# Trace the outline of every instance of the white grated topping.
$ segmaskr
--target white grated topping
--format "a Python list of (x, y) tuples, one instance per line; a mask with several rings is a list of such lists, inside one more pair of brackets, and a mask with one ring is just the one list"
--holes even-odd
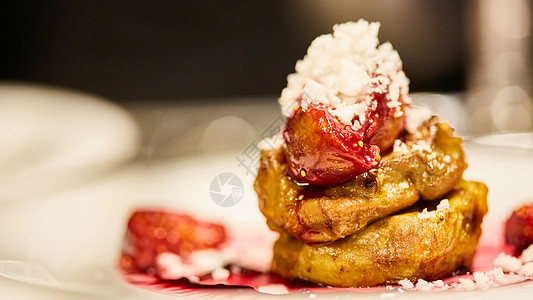
[(397, 283), (400, 284), (403, 288), (408, 289), (412, 289), (414, 288), (414, 284), (409, 280), (408, 279), (404, 279), (402, 280), (401, 280)]
[(506, 254), (502, 252), (494, 259), (493, 264), (498, 267), (500, 267), (506, 272), (518, 272), (521, 270), (522, 264), (521, 260), (515, 257)]
[(431, 291), (434, 289), (435, 285), (432, 283), (426, 281), (422, 279), (418, 279), (418, 280), (416, 284), (416, 289), (420, 291)]
[(418, 213), (418, 218), (421, 219), (428, 219), (433, 215), (428, 211), (427, 207), (426, 209), (425, 207), (421, 213)]
[(449, 200), (447, 199), (443, 199), (437, 206), (437, 211), (441, 211), (445, 210), (449, 208)]
[(478, 271), (473, 274), (475, 282), (478, 288), (484, 289), (489, 288), (492, 284), (492, 282), (488, 275), (483, 272)]
[(421, 140), (417, 142), (418, 143), (412, 145), (411, 148), (413, 151), (431, 153), (432, 151), (432, 149), (430, 145), (425, 141)]
[(287, 288), (284, 284), (266, 284), (268, 285), (263, 285), (258, 287), (258, 292), (268, 294), (277, 295), (288, 294), (289, 292)]
[(402, 63), (398, 54), (392, 47), (390, 43), (379, 44), (378, 35), (380, 24), (361, 20), (357, 21), (334, 25), (332, 34), (321, 35), (312, 42), (305, 57), (296, 63), (295, 72), (287, 77), (287, 87), (282, 91), (279, 101), (284, 115), (289, 117), (298, 98), (302, 97), (302, 108), (305, 109), (311, 103), (328, 105), (331, 113), (339, 118), (341, 122), (353, 126), (357, 131), (365, 121), (365, 113), (372, 104), (372, 94), (386, 94), (388, 108), (400, 108), (400, 99), (406, 102), (411, 101), (408, 97), (408, 80), (402, 70)]
[(507, 282), (507, 278), (506, 278), (502, 268), (500, 267), (496, 267), (498, 268), (495, 268), (490, 271), (486, 272), (487, 276), (488, 276), (494, 279), (495, 282), (499, 284), (506, 284)]
[(459, 281), (459, 285), (458, 283), (457, 288), (461, 289), (470, 290), (474, 290), (476, 287), (476, 285), (474, 281), (470, 279), (466, 278), (460, 278)]
[(529, 262), (529, 263), (524, 264), (521, 269), (521, 272), (523, 275), (528, 277), (533, 276), (533, 262)]
[(427, 208), (424, 208), (422, 212), (417, 215), (419, 219), (429, 219), (429, 218), (437, 216), (437, 213), (441, 212), (449, 208), (449, 200), (447, 199), (442, 199), (440, 203), (437, 205), (436, 210), (430, 212)]
[(446, 287), (445, 283), (441, 280), (435, 280), (437, 281), (433, 281), (434, 286), (438, 288), (442, 288)]
[(528, 248), (523, 251), (520, 257), (521, 261), (524, 263), (532, 262), (533, 260), (533, 244), (531, 244)]
[(208, 274), (221, 268), (234, 260), (233, 255), (229, 249), (216, 250), (214, 249), (208, 249), (204, 250), (195, 251), (189, 256), (188, 260), (185, 261), (179, 256), (174, 253), (168, 252), (164, 252), (157, 255), (156, 260), (157, 267), (159, 271), (159, 275), (164, 279), (178, 279), (183, 277), (190, 278), (192, 283), (196, 277)]
[(216, 268), (211, 274), (212, 278), (217, 281), (225, 280), (229, 278), (230, 274), (230, 271), (224, 268)]

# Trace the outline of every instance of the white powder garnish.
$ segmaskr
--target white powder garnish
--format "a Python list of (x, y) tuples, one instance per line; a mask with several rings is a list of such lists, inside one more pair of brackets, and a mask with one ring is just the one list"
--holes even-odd
[(496, 283), (500, 284), (504, 284), (507, 283), (507, 280), (504, 273), (502, 268), (501, 267), (497, 267), (487, 272), (486, 273), (488, 277), (494, 279)]
[(525, 264), (524, 264), (521, 269), (521, 272), (523, 275), (528, 277), (533, 276), (533, 262), (529, 262)]
[(396, 112), (401, 112), (399, 108), (402, 100), (408, 103), (408, 80), (402, 70), (402, 63), (398, 54), (392, 47), (390, 43), (384, 43), (380, 45), (377, 37), (380, 23), (370, 23), (364, 20), (334, 25), (332, 34), (328, 34), (317, 37), (311, 44), (305, 57), (296, 63), (295, 72), (287, 77), (287, 86), (282, 92), (279, 100), (284, 116), (290, 116), (293, 107), (298, 98), (302, 97), (302, 108), (306, 109), (310, 103), (327, 105), (332, 114), (338, 117), (341, 122), (353, 126), (357, 131), (365, 121), (365, 113), (372, 105), (372, 94), (385, 94), (388, 107), (396, 108)]
[(258, 292), (268, 294), (277, 295), (288, 294), (289, 292), (286, 286), (282, 284), (269, 284), (267, 285), (259, 286), (257, 290)]
[(399, 139), (396, 139), (394, 143), (394, 147), (393, 151), (402, 154), (408, 154), (409, 152), (409, 150), (406, 144)]
[(480, 272), (478, 271), (473, 274), (475, 282), (478, 288), (484, 289), (489, 288), (492, 284), (492, 280), (484, 272)]
[(532, 262), (533, 260), (533, 244), (530, 245), (530, 246), (523, 251), (520, 257), (520, 258), (523, 263)]
[(170, 252), (164, 252), (157, 255), (156, 262), (159, 274), (161, 278), (166, 279), (192, 278), (210, 273), (228, 264), (233, 260), (233, 253), (228, 249), (216, 250), (218, 249), (210, 249), (208, 250), (202, 250), (193, 252), (185, 262), (180, 256)]
[(442, 211), (447, 209), (451, 206), (449, 206), (449, 201), (448, 199), (444, 199), (442, 200), (441, 200), (439, 204), (437, 206), (437, 211)]
[(422, 212), (417, 215), (419, 219), (428, 219), (434, 217), (436, 217), (438, 213), (443, 211), (449, 208), (449, 200), (447, 199), (442, 199), (440, 203), (437, 205), (436, 210), (430, 212), (427, 208), (424, 208)]
[(441, 280), (435, 280), (437, 281), (433, 281), (434, 286), (438, 288), (442, 288), (446, 287), (445, 283)]
[(212, 278), (217, 281), (226, 280), (228, 277), (229, 279), (230, 271), (224, 268), (216, 268), (211, 274)]
[(190, 258), (192, 264), (199, 270), (207, 273), (222, 267), (229, 263), (233, 260), (233, 256), (232, 252), (228, 249), (216, 250), (218, 249), (209, 249), (207, 250), (194, 251), (191, 255)]
[(404, 279), (402, 280), (401, 280), (397, 283), (400, 285), (404, 288), (407, 289), (412, 289), (414, 288), (414, 284), (409, 280), (408, 279)]
[(428, 211), (427, 207), (426, 209), (425, 207), (421, 213), (418, 213), (418, 218), (421, 219), (428, 219), (433, 215)]
[(416, 289), (420, 291), (432, 291), (434, 287), (434, 284), (426, 281), (422, 279), (418, 279), (417, 283), (416, 284)]
[(418, 143), (412, 145), (411, 148), (414, 151), (431, 153), (432, 151), (432, 149), (430, 145), (425, 141), (421, 140), (417, 142)]
[(476, 285), (474, 281), (470, 279), (466, 278), (460, 278), (459, 281), (459, 285), (458, 283), (457, 288), (468, 290), (474, 290), (476, 287)]
[(521, 260), (515, 257), (506, 254), (502, 252), (494, 259), (493, 264), (496, 266), (500, 267), (504, 270), (502, 271), (511, 272), (518, 272), (521, 270), (522, 264)]

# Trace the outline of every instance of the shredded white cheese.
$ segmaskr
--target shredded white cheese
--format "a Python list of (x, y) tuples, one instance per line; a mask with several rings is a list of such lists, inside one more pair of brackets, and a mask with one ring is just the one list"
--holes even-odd
[(533, 244), (531, 244), (528, 248), (523, 251), (520, 257), (521, 261), (524, 263), (533, 262)]
[(449, 200), (447, 199), (442, 199), (438, 205), (437, 204), (436, 210), (430, 211), (429, 212), (427, 208), (424, 208), (422, 212), (418, 213), (417, 217), (420, 219), (430, 219), (428, 218), (436, 217), (438, 213), (442, 212), (447, 209), (449, 208)]
[(401, 101), (409, 102), (408, 93), (408, 80), (402, 70), (402, 63), (398, 54), (388, 42), (379, 45), (378, 34), (380, 24), (360, 20), (356, 22), (349, 22), (333, 26), (333, 33), (320, 36), (313, 41), (307, 51), (307, 55), (296, 63), (295, 72), (287, 77), (287, 86), (282, 92), (279, 101), (284, 115), (289, 117), (298, 98), (302, 97), (301, 107), (305, 110), (310, 103), (326, 105), (332, 114), (338, 117), (340, 121), (358, 130), (365, 121), (365, 113), (372, 104), (372, 94), (385, 94), (388, 107), (399, 109)]
[(518, 272), (521, 270), (522, 264), (521, 260), (515, 257), (506, 254), (502, 252), (494, 259), (493, 264), (498, 267), (500, 267), (506, 272)]

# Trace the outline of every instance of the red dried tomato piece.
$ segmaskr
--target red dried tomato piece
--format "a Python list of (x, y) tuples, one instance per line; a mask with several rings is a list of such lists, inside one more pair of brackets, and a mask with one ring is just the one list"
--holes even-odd
[(514, 211), (506, 222), (505, 227), (505, 238), (507, 243), (514, 246), (516, 254), (520, 253), (526, 248), (533, 243), (533, 204), (525, 204), (520, 207)]
[(194, 251), (213, 248), (217, 248), (226, 241), (226, 231), (224, 226), (217, 224), (199, 221), (188, 215), (158, 210), (138, 210), (133, 213), (128, 222), (119, 265), (123, 270), (130, 271), (141, 271), (149, 273), (155, 273), (156, 261), (157, 255), (164, 252), (171, 252), (185, 258)]
[(290, 174), (299, 181), (317, 185), (328, 185), (345, 181), (378, 166), (380, 159), (379, 150), (377, 146), (364, 143), (362, 136), (354, 131), (350, 126), (342, 124), (339, 120), (324, 108), (316, 106), (311, 106), (306, 110), (299, 109), (289, 118), (283, 135), (287, 149), (286, 153)]

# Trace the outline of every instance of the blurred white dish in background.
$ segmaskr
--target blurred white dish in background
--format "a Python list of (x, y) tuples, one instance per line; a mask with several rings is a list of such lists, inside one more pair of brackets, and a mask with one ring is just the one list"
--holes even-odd
[(0, 202), (22, 199), (45, 193), (52, 192), (81, 182), (134, 157), (139, 147), (139, 131), (133, 118), (123, 109), (98, 97), (61, 89), (13, 82), (0, 82), (0, 160)]

